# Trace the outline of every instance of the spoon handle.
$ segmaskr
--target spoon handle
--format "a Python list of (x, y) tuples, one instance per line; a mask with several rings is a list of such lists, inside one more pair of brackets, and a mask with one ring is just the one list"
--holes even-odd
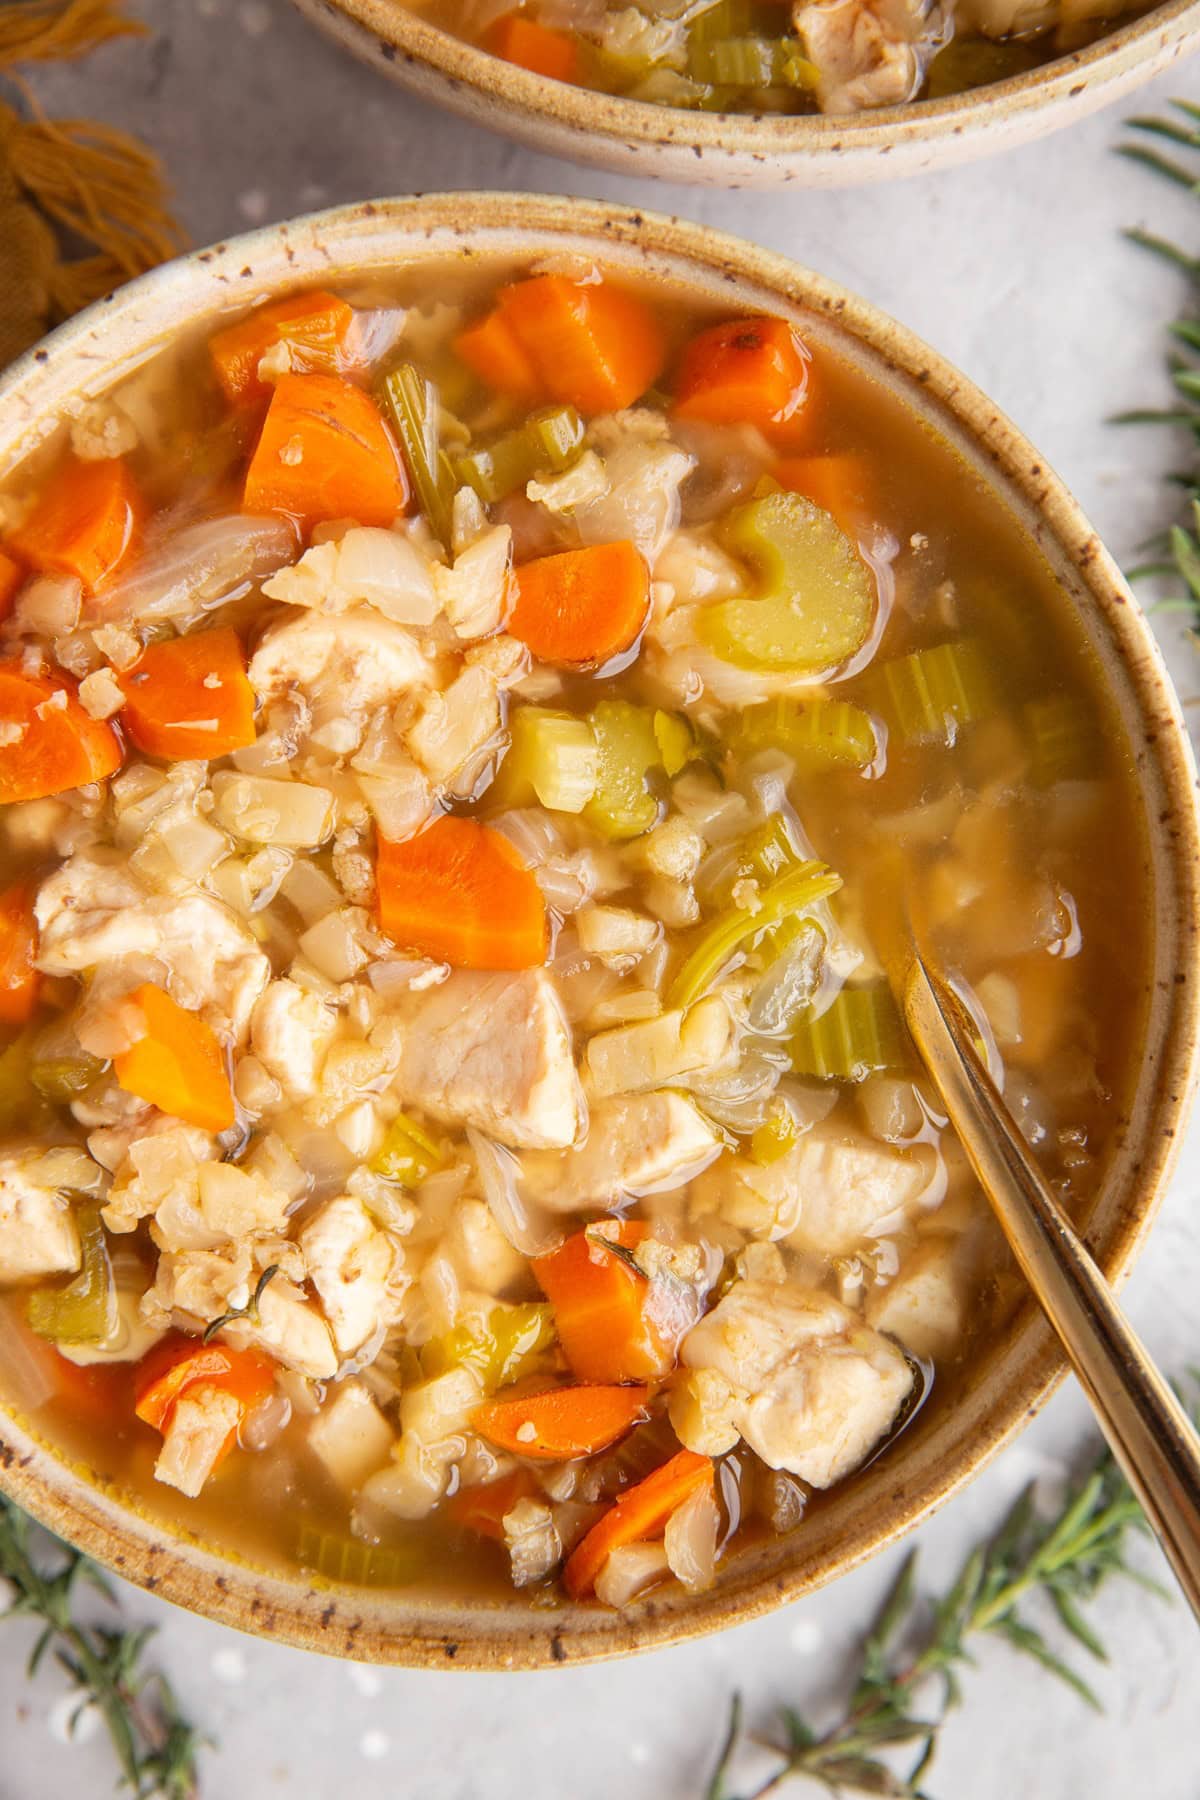
[(1105, 1436), (1159, 1540), (1196, 1617), (1200, 1621), (1200, 1440), (1186, 1413), (1125, 1318), (1108, 1283), (1046, 1185), (960, 1018), (958, 1004), (938, 989), (918, 953), (904, 998), (909, 1030), (942, 1095), (961, 1142), (990, 1201), (1016, 1259), (1058, 1337), (1098, 1417)]

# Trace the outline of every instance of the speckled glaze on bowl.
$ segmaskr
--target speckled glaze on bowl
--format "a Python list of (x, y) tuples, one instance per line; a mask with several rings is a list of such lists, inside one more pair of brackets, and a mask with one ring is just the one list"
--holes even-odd
[(398, 0), (293, 0), (297, 8), (350, 52), (431, 102), (537, 149), (622, 173), (721, 187), (838, 186), (910, 175), (1015, 147), (1115, 101), (1200, 43), (1200, 0), (1172, 0), (1119, 27), (1091, 46), (989, 87), (937, 100), (838, 117), (711, 114), (653, 105), (550, 80), (516, 67), (443, 30)]
[[(45, 436), (73, 401), (104, 390), (183, 327), (317, 279), (322, 285), (433, 260), (584, 250), (651, 280), (687, 284), (723, 307), (783, 312), (907, 402), (926, 427), (947, 441), (1042, 546), (1109, 691), (1141, 789), (1155, 930), (1146, 1044), (1138, 1087), (1088, 1233), (1102, 1264), (1114, 1279), (1127, 1271), (1147, 1230), (1173, 1161), (1193, 1083), (1197, 1033), (1197, 825), (1192, 758), (1175, 697), (1143, 616), (1076, 504), (1010, 423), (956, 371), (879, 311), (822, 279), (740, 241), (661, 217), (547, 197), (457, 194), (362, 204), (262, 230), (172, 263), (120, 291), (53, 335), (0, 378), (0, 474)], [(794, 1537), (741, 1550), (708, 1595), (665, 1592), (621, 1613), (585, 1609), (529, 1610), (517, 1597), (453, 1601), (414, 1588), (389, 1595), (255, 1568), (139, 1512), (86, 1468), (64, 1462), (27, 1424), (0, 1410), (0, 1485), (38, 1518), (113, 1569), (178, 1603), (238, 1627), (329, 1653), (409, 1665), (498, 1669), (554, 1666), (653, 1648), (754, 1617), (847, 1571), (906, 1532), (977, 1473), (1039, 1407), (1061, 1374), (1061, 1362), (1041, 1321), (1022, 1313), (976, 1363), (954, 1407), (928, 1406), (875, 1465), (839, 1488)]]

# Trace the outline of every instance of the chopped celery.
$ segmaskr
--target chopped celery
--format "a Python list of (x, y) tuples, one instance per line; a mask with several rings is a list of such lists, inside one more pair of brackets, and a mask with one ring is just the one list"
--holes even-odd
[(340, 1533), (326, 1530), (304, 1521), (299, 1528), (296, 1556), (300, 1565), (330, 1580), (361, 1586), (382, 1587), (400, 1586), (419, 1578), (426, 1565), (419, 1547), (411, 1544), (402, 1547), (369, 1544)]
[(840, 888), (842, 879), (821, 862), (809, 861), (786, 870), (759, 892), (753, 909), (734, 906), (721, 914), (708, 926), (675, 975), (667, 995), (666, 1006), (680, 1009), (691, 1004), (708, 988), (733, 954), (748, 940), (777, 927)]
[(792, 1068), (797, 1074), (824, 1079), (859, 1081), (874, 1072), (903, 1066), (906, 1060), (904, 1036), (900, 1017), (889, 987), (883, 982), (868, 986), (844, 987), (829, 1008), (818, 1017), (801, 1020), (794, 1030), (791, 1043)]
[(385, 378), (383, 394), (386, 410), (399, 437), (422, 510), (435, 536), (446, 547), (451, 543), (450, 512), (455, 488), (454, 473), (440, 445), (439, 416), (440, 406), (437, 388), (410, 364), (402, 364)]
[(597, 782), (595, 794), (583, 812), (586, 821), (605, 836), (615, 839), (633, 838), (652, 828), (658, 820), (661, 805), (647, 783), (650, 773), (662, 767), (661, 755), (652, 717), (647, 710), (623, 700), (600, 701), (590, 716), (597, 747)]
[(905, 742), (940, 740), (952, 745), (960, 728), (993, 712), (998, 704), (997, 684), (984, 646), (974, 639), (962, 639), (924, 649), (876, 666), (869, 683), (890, 728)]
[(760, 1125), (755, 1128), (751, 1136), (750, 1146), (752, 1159), (760, 1165), (767, 1165), (778, 1160), (790, 1150), (797, 1138), (796, 1126), (791, 1114), (785, 1106), (777, 1102)]
[(80, 1051), (74, 1055), (44, 1057), (35, 1055), (31, 1064), (30, 1077), (33, 1085), (44, 1098), (59, 1104), (66, 1104), (81, 1094), (103, 1075), (110, 1064)]
[(728, 38), (689, 40), (688, 73), (696, 81), (719, 87), (759, 91), (775, 87), (811, 87), (816, 72), (801, 54), (798, 40), (786, 37), (745, 35)]
[(1015, 75), (1027, 72), (1038, 65), (1040, 59), (1033, 46), (1014, 40), (998, 42), (990, 39), (956, 34), (936, 53), (928, 66), (924, 98), (938, 99), (994, 83)]
[(1061, 694), (1028, 703), (1025, 712), (1031, 756), (1031, 775), (1037, 786), (1048, 787), (1059, 781), (1085, 777), (1095, 773), (1101, 756), (1101, 746), (1095, 722), (1088, 709), (1074, 695)]
[(729, 514), (721, 534), (726, 547), (745, 559), (758, 577), (759, 593), (712, 603), (700, 613), (699, 629), (702, 640), (724, 660), (752, 670), (817, 671), (839, 665), (861, 648), (869, 632), (876, 607), (871, 574), (852, 544), (830, 515), (799, 494), (780, 491), (739, 506)]
[(696, 47), (703, 47), (747, 36), (769, 36), (779, 28), (780, 8), (771, 0), (715, 0), (715, 4), (708, 7), (693, 20), (688, 31), (689, 52)]
[(83, 1202), (76, 1207), (75, 1216), (81, 1247), (81, 1269), (66, 1285), (40, 1288), (29, 1296), (27, 1311), (28, 1323), (38, 1335), (58, 1343), (102, 1345), (114, 1336), (119, 1322), (118, 1297), (98, 1202)]
[(475, 1369), (487, 1394), (532, 1372), (541, 1354), (555, 1341), (556, 1332), (552, 1307), (544, 1302), (496, 1306), (477, 1330), (459, 1326), (422, 1347), (420, 1355), (422, 1373), (427, 1379), (464, 1364)]
[(653, 719), (653, 729), (665, 774), (673, 779), (699, 751), (696, 735), (687, 719), (677, 713), (656, 710)]
[(737, 747), (744, 756), (765, 748), (781, 749), (805, 769), (842, 768), (866, 769), (875, 759), (878, 748), (874, 724), (866, 711), (847, 702), (819, 700), (802, 705), (783, 696), (748, 709), (741, 717), (736, 735)]
[(504, 434), (490, 445), (474, 449), (456, 458), (454, 468), (458, 481), (472, 487), (484, 503), (496, 502), (541, 473), (562, 471), (571, 462), (583, 441), (584, 425), (574, 406), (562, 405), (534, 412), (522, 427)]
[(432, 1173), (443, 1166), (444, 1158), (438, 1146), (411, 1118), (400, 1112), (389, 1124), (383, 1145), (372, 1160), (370, 1166), (373, 1172), (408, 1187), (416, 1187)]
[(502, 807), (527, 806), (537, 801), (552, 810), (576, 814), (582, 812), (596, 790), (598, 758), (596, 735), (587, 719), (532, 706), (521, 706), (509, 716), (510, 743), (487, 797)]
[(32, 1078), (34, 1047), (37, 1034), (33, 1029), (26, 1029), (0, 1052), (0, 1133), (39, 1126), (53, 1116), (44, 1098), (34, 1086)]

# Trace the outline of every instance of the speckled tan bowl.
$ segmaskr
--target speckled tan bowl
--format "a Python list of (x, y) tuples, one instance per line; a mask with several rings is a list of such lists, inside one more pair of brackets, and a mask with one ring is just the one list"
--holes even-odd
[[(1197, 823), (1193, 799), (1195, 772), (1176, 700), (1143, 616), (1074, 501), (1007, 420), (957, 372), (875, 308), (790, 263), (727, 236), (616, 208), (544, 197), (455, 194), (360, 205), (266, 229), (175, 262), (124, 289), (64, 327), (0, 378), (0, 474), (45, 435), (71, 401), (101, 391), (182, 327), (316, 279), (323, 284), (438, 259), (583, 249), (642, 276), (690, 284), (722, 307), (782, 312), (902, 397), (1028, 528), (1061, 578), (1064, 606), (1075, 612), (1109, 689), (1142, 789), (1155, 932), (1148, 1031), (1136, 1101), (1092, 1219), (1090, 1239), (1110, 1277), (1127, 1271), (1150, 1224), (1180, 1137), (1192, 1086), (1197, 1035)], [(336, 1654), (414, 1665), (521, 1669), (626, 1654), (750, 1619), (841, 1574), (899, 1537), (972, 1477), (1038, 1408), (1062, 1370), (1045, 1326), (1023, 1315), (976, 1365), (956, 1406), (929, 1405), (883, 1458), (837, 1490), (791, 1540), (776, 1540), (731, 1557), (713, 1591), (697, 1598), (669, 1591), (620, 1614), (596, 1609), (529, 1610), (518, 1598), (453, 1602), (414, 1589), (389, 1595), (255, 1569), (146, 1517), (62, 1459), (24, 1423), (0, 1411), (0, 1483), (39, 1519), (136, 1582), (234, 1626)]]
[(1200, 43), (1199, 0), (1172, 0), (1118, 28), (1098, 42), (1026, 74), (946, 99), (843, 116), (761, 117), (701, 113), (619, 98), (534, 75), (457, 38), (397, 0), (293, 0), (300, 10), (351, 52), (422, 97), (534, 148), (619, 172), (722, 187), (836, 186), (913, 174), (1017, 146), (1113, 102)]

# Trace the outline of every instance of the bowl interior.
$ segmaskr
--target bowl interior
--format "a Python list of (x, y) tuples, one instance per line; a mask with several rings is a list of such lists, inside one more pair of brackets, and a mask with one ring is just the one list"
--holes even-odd
[[(1112, 1277), (1126, 1271), (1150, 1222), (1171, 1163), (1192, 1081), (1196, 1030), (1196, 834), (1191, 757), (1175, 700), (1144, 619), (1071, 498), (1009, 423), (957, 373), (875, 309), (795, 266), (724, 236), (637, 213), (540, 197), (456, 194), (362, 205), (264, 230), (168, 265), (91, 309), (13, 367), (0, 383), (0, 473), (51, 433), (66, 407), (135, 368), (180, 329), (295, 285), (353, 279), (387, 268), (469, 257), (583, 249), (659, 282), (697, 287), (724, 307), (786, 313), (870, 378), (899, 393), (926, 427), (943, 438), (1038, 544), (1061, 584), (1063, 614), (1101, 673), (1137, 774), (1155, 919), (1145, 1047), (1135, 1094), (1090, 1220), (1089, 1240)], [(61, 1459), (20, 1421), (0, 1411), (0, 1483), (36, 1516), (134, 1580), (221, 1620), (325, 1651), (404, 1663), (478, 1667), (545, 1666), (652, 1647), (756, 1615), (843, 1572), (908, 1529), (976, 1472), (1040, 1405), (1061, 1369), (1046, 1327), (1024, 1309), (973, 1362), (950, 1407), (928, 1406), (881, 1461), (836, 1491), (793, 1538), (753, 1544), (734, 1556), (711, 1594), (652, 1597), (622, 1614), (583, 1610), (531, 1611), (520, 1601), (448, 1601), (444, 1595), (375, 1593), (252, 1568), (139, 1514)]]

